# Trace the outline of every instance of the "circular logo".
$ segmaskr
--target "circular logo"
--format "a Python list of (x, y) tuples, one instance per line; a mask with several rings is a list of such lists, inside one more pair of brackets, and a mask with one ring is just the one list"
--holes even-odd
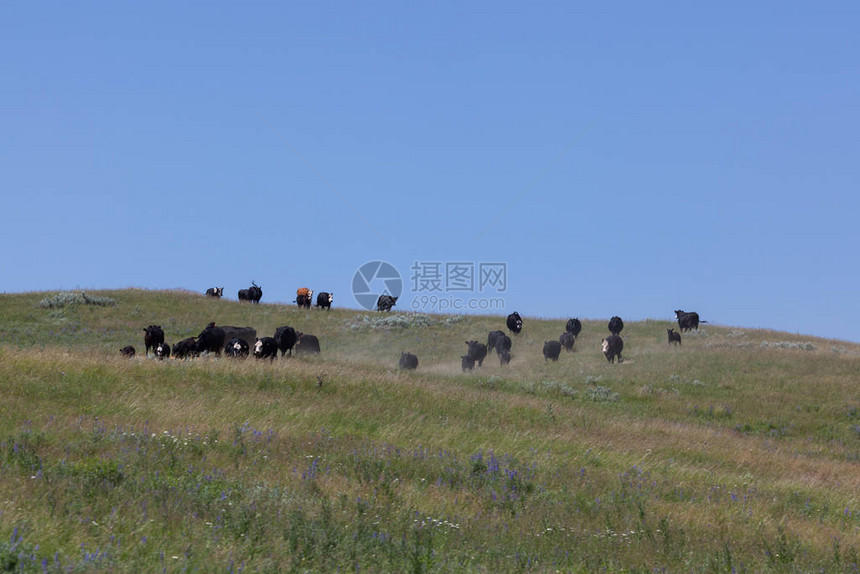
[(352, 292), (357, 303), (366, 310), (374, 310), (379, 296), (383, 294), (397, 297), (401, 295), (403, 284), (401, 276), (395, 267), (388, 262), (380, 261), (371, 261), (362, 265), (355, 273), (352, 284)]

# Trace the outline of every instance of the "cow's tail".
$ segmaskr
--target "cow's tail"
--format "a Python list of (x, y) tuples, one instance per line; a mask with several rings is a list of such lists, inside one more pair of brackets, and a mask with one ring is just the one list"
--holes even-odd
[(705, 320), (704, 320), (700, 320), (699, 323), (701, 324), (705, 324), (709, 322)]

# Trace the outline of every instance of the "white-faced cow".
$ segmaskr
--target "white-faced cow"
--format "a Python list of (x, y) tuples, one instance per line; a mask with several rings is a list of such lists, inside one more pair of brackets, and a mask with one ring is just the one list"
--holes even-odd
[(233, 358), (244, 358), (249, 356), (250, 348), (247, 342), (243, 339), (237, 337), (233, 337), (227, 341), (224, 349), (226, 356)]
[(522, 331), (523, 321), (519, 313), (515, 311), (507, 316), (506, 321), (506, 325), (509, 330), (515, 335), (517, 335)]
[(614, 334), (605, 338), (602, 342), (602, 351), (608, 362), (613, 363), (616, 357), (620, 364), (622, 361), (621, 353), (623, 349), (623, 341), (620, 336)]
[(325, 292), (320, 292), (317, 296), (316, 307), (322, 309), (330, 310), (331, 306), (333, 302), (333, 293)]
[(417, 369), (418, 363), (418, 357), (412, 353), (402, 352), (399, 362), (399, 368), (403, 370), (413, 370)]
[(306, 287), (302, 287), (297, 290), (297, 297), (296, 302), (299, 308), (310, 308), (312, 302), (312, 298), (314, 291)]
[(206, 296), (217, 298), (222, 298), (223, 294), (224, 287), (210, 287), (205, 291)]
[(675, 313), (681, 332), (689, 331), (692, 329), (698, 330), (699, 323), (707, 323), (707, 321), (701, 321), (697, 312), (686, 312), (682, 310), (676, 310)]
[(164, 342), (160, 342), (154, 349), (155, 356), (158, 360), (162, 360), (170, 357), (171, 352), (170, 345)]
[(164, 333), (160, 325), (150, 325), (143, 329), (145, 333), (145, 353), (148, 357), (150, 349), (154, 350), (157, 345), (164, 342)]
[(612, 335), (619, 335), (622, 330), (623, 330), (624, 326), (623, 320), (617, 316), (613, 316), (610, 320), (608, 324), (608, 329)]
[(256, 339), (254, 347), (254, 356), (259, 359), (269, 359), (273, 361), (277, 356), (278, 352), (277, 344), (273, 337), (265, 337)]

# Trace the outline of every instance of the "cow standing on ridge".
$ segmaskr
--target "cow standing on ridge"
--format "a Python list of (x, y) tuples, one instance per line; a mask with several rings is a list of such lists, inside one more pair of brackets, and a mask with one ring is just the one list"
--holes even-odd
[(333, 293), (325, 292), (320, 292), (317, 297), (316, 307), (323, 309), (330, 310), (333, 302)]
[(616, 336), (620, 334), (624, 327), (623, 320), (617, 316), (613, 316), (610, 320), (608, 324), (608, 328), (611, 334)]
[(567, 321), (565, 331), (576, 337), (580, 334), (582, 327), (581, 321), (577, 318), (572, 318)]
[(515, 311), (509, 315), (506, 319), (506, 325), (509, 330), (515, 335), (517, 335), (522, 331), (523, 321), (519, 313)]
[(682, 310), (676, 310), (675, 313), (681, 332), (689, 331), (692, 329), (698, 330), (699, 323), (707, 323), (707, 321), (700, 321), (698, 313), (694, 312), (686, 312)]

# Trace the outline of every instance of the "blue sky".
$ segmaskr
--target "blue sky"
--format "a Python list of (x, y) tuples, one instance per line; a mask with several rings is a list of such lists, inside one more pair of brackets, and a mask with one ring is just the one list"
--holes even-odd
[(85, 288), (205, 288), (223, 284), (230, 299), (254, 280), (264, 288), (263, 302), (291, 302), (299, 286), (335, 292), (335, 306), (359, 308), (351, 293), (353, 275), (365, 261), (388, 260), (402, 273), (406, 290), (397, 308), (409, 309), (414, 295), (410, 269), (414, 262), (506, 262), (508, 283), (505, 292), (431, 293), (444, 298), (503, 298), (503, 314), (517, 309), (524, 317), (671, 318), (675, 309), (695, 310), (712, 322), (743, 327), (762, 327), (860, 342), (860, 235), (858, 231), (860, 167), (860, 4), (847, 2), (580, 3), (552, 2), (326, 3), (90, 3), (50, 6), (8, 1), (0, 8), (0, 190), (4, 207), (0, 290), (7, 292)]

